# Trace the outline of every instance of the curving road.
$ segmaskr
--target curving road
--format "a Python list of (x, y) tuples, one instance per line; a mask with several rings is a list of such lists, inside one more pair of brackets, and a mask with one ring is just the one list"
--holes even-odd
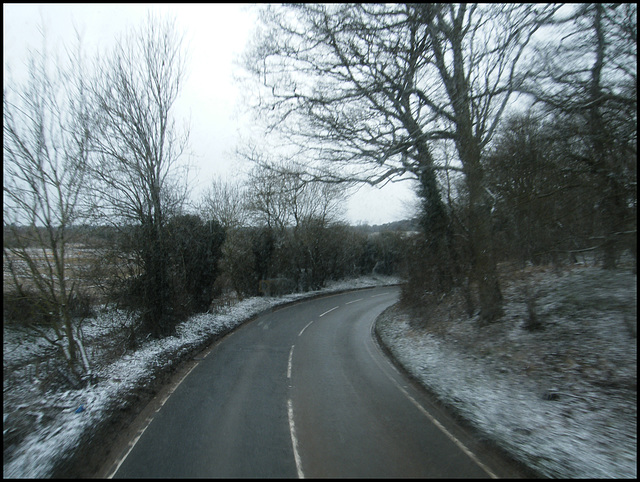
[(220, 340), (183, 380), (154, 416), (128, 453), (114, 464), (112, 474), (116, 478), (207, 477), (489, 477), (520, 475), (504, 468), (506, 463), (488, 452), (430, 402), (428, 396), (394, 368), (374, 341), (371, 330), (377, 315), (397, 300), (399, 288), (384, 287), (339, 294), (298, 303), (261, 316)]

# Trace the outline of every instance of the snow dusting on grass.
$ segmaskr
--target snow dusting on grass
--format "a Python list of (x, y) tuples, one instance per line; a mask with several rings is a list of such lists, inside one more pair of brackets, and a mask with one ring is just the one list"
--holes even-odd
[(203, 348), (216, 337), (233, 329), (252, 317), (273, 307), (319, 294), (398, 283), (399, 279), (379, 276), (336, 282), (320, 291), (287, 295), (279, 298), (257, 297), (221, 307), (214, 313), (199, 314), (178, 326), (175, 336), (140, 343), (138, 349), (114, 354), (123, 344), (114, 341), (121, 340), (133, 321), (123, 312), (111, 310), (101, 312), (95, 319), (87, 320), (83, 326), (85, 345), (92, 356), (94, 373), (98, 381), (83, 389), (71, 390), (47, 385), (47, 380), (38, 376), (38, 366), (51, 370), (52, 349), (42, 340), (25, 338), (25, 334), (5, 327), (3, 341), (4, 378), (3, 383), (3, 437), (4, 443), (3, 478), (44, 478), (52, 476), (56, 463), (76, 450), (82, 437), (117, 410), (126, 408), (132, 393), (149, 384), (156, 375), (182, 360), (196, 349)]
[[(583, 267), (560, 272), (537, 270), (504, 282), (505, 314), (501, 320), (482, 327), (477, 316), (469, 318), (459, 306), (445, 301), (425, 319), (398, 306), (386, 311), (377, 323), (378, 334), (400, 363), (460, 415), (523, 462), (547, 477), (637, 477), (637, 410), (636, 275)], [(368, 278), (336, 283), (319, 292), (289, 295), (281, 298), (252, 298), (218, 307), (215, 313), (198, 314), (179, 326), (175, 336), (139, 343), (137, 350), (121, 350), (123, 337), (132, 323), (125, 313), (109, 310), (84, 323), (85, 344), (92, 358), (97, 382), (78, 390), (63, 389), (38, 375), (36, 360), (48, 364), (52, 350), (38, 339), (25, 340), (24, 335), (4, 327), (4, 369), (3, 398), (4, 477), (52, 477), (57, 462), (77, 450), (82, 437), (119, 410), (132, 403), (130, 395), (150, 384), (153, 378), (251, 317), (275, 306), (322, 293), (397, 283), (396, 279)], [(532, 308), (542, 329), (531, 330), (526, 327)]]
[[(637, 478), (637, 342), (636, 338), (637, 276), (628, 272), (609, 272), (596, 268), (579, 267), (559, 273), (541, 270), (503, 284), (505, 316), (493, 324), (482, 326), (477, 316), (469, 318), (454, 306), (444, 303), (426, 319), (417, 321), (415, 313), (397, 306), (390, 309), (379, 319), (377, 328), (380, 338), (409, 373), (435, 393), (444, 402), (483, 433), (543, 476), (557, 478)], [(533, 311), (542, 328), (535, 330), (527, 329), (527, 297), (533, 300)]]

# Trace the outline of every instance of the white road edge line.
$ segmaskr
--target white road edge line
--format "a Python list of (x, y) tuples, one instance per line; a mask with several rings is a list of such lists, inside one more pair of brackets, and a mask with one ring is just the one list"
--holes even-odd
[[(383, 372), (398, 388), (418, 409), (423, 414), (453, 442), (479, 466), (483, 470), (493, 479), (498, 479), (499, 477), (495, 474), (484, 464), (479, 460), (473, 452), (469, 449), (458, 439), (452, 434), (432, 415), (419, 403), (393, 378), (386, 371), (371, 352), (368, 345), (365, 345), (371, 357)], [(399, 373), (397, 369), (392, 364), (391, 366), (394, 370)]]
[(311, 321), (299, 332), (298, 337), (301, 336), (308, 326), (313, 323), (314, 320)]
[[(133, 441), (129, 442), (129, 447), (125, 455), (117, 462), (116, 466), (106, 478), (108, 479), (112, 479), (133, 449), (152, 421), (154, 416), (147, 417), (146, 423), (144, 427), (138, 434)], [(186, 378), (199, 363), (193, 366), (180, 380), (168, 393), (160, 403), (160, 406), (156, 409), (154, 413), (158, 413), (164, 405), (170, 396)]]
[(294, 455), (295, 462), (296, 466), (297, 474), (300, 479), (304, 478), (304, 474), (302, 468), (301, 461), (298, 450), (298, 441), (296, 436), (294, 423), (293, 418), (293, 411), (291, 399), (288, 399), (287, 403), (288, 411), (288, 417), (290, 433)]
[(413, 404), (426, 416), (449, 438), (464, 452), (481, 468), (493, 479), (498, 479), (498, 476), (494, 473), (476, 457), (476, 455), (451, 433), (420, 404), (400, 386), (396, 383), (398, 387)]
[(129, 443), (129, 447), (127, 452), (118, 462), (116, 466), (112, 471), (106, 478), (109, 479), (113, 479), (113, 478), (121, 466), (135, 446), (138, 441), (143, 434), (146, 430), (153, 418), (149, 417), (146, 421), (146, 425), (139, 433), (134, 440)]
[(332, 308), (318, 316), (321, 317), (337, 309), (338, 308), (340, 307), (338, 306), (336, 306)]

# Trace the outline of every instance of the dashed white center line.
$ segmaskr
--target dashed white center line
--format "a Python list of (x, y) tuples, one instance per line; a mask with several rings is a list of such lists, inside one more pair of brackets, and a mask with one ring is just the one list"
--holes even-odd
[(299, 332), (298, 337), (302, 335), (302, 334), (306, 329), (308, 326), (312, 324), (314, 320), (313, 320), (310, 322)]
[[(291, 440), (298, 478), (304, 478), (304, 474), (302, 470), (301, 461), (298, 450), (298, 442), (296, 434), (293, 416), (293, 407), (291, 398), (288, 398), (287, 403), (288, 420)], [(292, 357), (295, 345), (292, 345), (288, 358), (287, 377), (291, 382)]]
[(294, 456), (298, 478), (304, 478), (304, 474), (302, 468), (301, 461), (298, 450), (298, 442), (295, 431), (295, 427), (293, 419), (293, 411), (291, 399), (288, 399), (287, 403), (288, 413), (288, 418)]
[(338, 308), (340, 307), (338, 306), (336, 306), (332, 308), (318, 316), (321, 317), (337, 309)]
[(347, 305), (363, 300), (363, 298), (359, 298), (361, 299), (358, 299), (345, 303)]
[(291, 379), (291, 372), (292, 362), (292, 358), (294, 347), (296, 345), (292, 345), (289, 355), (288, 361), (287, 374), (287, 378), (290, 379)]

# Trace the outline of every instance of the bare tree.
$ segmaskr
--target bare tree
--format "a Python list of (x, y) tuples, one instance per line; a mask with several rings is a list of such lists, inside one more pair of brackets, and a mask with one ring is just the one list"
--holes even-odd
[(248, 207), (252, 212), (256, 222), (265, 224), (271, 228), (281, 231), (289, 227), (297, 228), (311, 219), (316, 219), (325, 224), (336, 219), (340, 212), (345, 195), (343, 189), (335, 185), (305, 180), (295, 164), (289, 161), (271, 161), (267, 164), (259, 162), (255, 165), (249, 176), (247, 194)]
[(179, 129), (172, 115), (174, 105), (180, 91), (185, 69), (180, 38), (172, 21), (162, 21), (149, 17), (145, 25), (122, 38), (113, 50), (98, 66), (98, 75), (92, 89), (98, 114), (97, 131), (92, 143), (97, 155), (92, 171), (96, 182), (94, 188), (101, 212), (113, 222), (132, 224), (140, 228), (139, 251), (142, 273), (143, 323), (152, 334), (159, 335), (172, 332), (171, 312), (167, 305), (169, 298), (166, 237), (164, 227), (169, 215), (180, 211), (187, 194), (186, 173), (187, 165), (181, 161), (188, 143), (188, 131)]
[(241, 181), (230, 181), (219, 178), (215, 178), (209, 185), (203, 194), (200, 203), (199, 210), (206, 219), (213, 219), (219, 223), (226, 231), (232, 230), (246, 225), (248, 220), (246, 187)]
[(338, 185), (303, 180), (293, 164), (289, 161), (280, 161), (277, 171), (260, 164), (255, 165), (249, 177), (248, 193), (248, 204), (256, 224), (265, 226), (274, 239), (277, 248), (273, 254), (272, 268), (278, 275), (289, 275), (300, 289), (316, 288), (320, 287), (328, 275), (327, 258), (330, 254), (330, 226), (337, 221), (344, 198), (344, 190)]
[(633, 4), (579, 4), (567, 8), (547, 21), (547, 36), (538, 42), (536, 55), (528, 77), (520, 89), (534, 96), (535, 101), (544, 107), (547, 114), (553, 116), (558, 127), (556, 144), (565, 146), (562, 154), (566, 163), (578, 163), (592, 177), (598, 201), (601, 235), (594, 245), (603, 251), (603, 268), (614, 268), (621, 246), (636, 245), (637, 229), (636, 216), (630, 207), (637, 205), (637, 6)]
[(239, 297), (247, 293), (254, 294), (257, 283), (252, 277), (253, 273), (251, 268), (254, 264), (253, 254), (251, 250), (249, 235), (246, 230), (249, 220), (249, 212), (247, 196), (248, 187), (240, 180), (225, 180), (221, 178), (215, 178), (209, 185), (201, 197), (198, 210), (205, 219), (215, 220), (224, 229), (225, 239), (221, 247), (222, 255), (220, 262), (221, 275), (216, 282), (216, 295), (224, 297), (235, 291)]
[(255, 95), (258, 110), (266, 120), (269, 128), (278, 132), (299, 150), (295, 154), (303, 159), (307, 176), (329, 182), (356, 181), (378, 184), (407, 175), (419, 180), (432, 208), (443, 216), (445, 212), (437, 188), (436, 171), (445, 167), (434, 155), (437, 143), (454, 143), (459, 163), (445, 168), (463, 171), (467, 185), (472, 223), (469, 228), (473, 251), (475, 275), (479, 288), (482, 317), (490, 321), (501, 314), (501, 296), (493, 252), (490, 224), (490, 203), (485, 188), (482, 161), (485, 149), (501, 119), (516, 84), (519, 59), (542, 18), (558, 7), (534, 7), (530, 5), (424, 4), (350, 4), (330, 5), (304, 4), (287, 8), (270, 6), (263, 13), (264, 32), (248, 55), (246, 66), (265, 87)]
[(3, 218), (4, 234), (11, 233), (11, 242), (3, 245), (5, 264), (19, 296), (28, 298), (31, 291), (37, 293), (31, 300), (42, 305), (37, 308), (49, 323), (42, 327), (35, 323), (29, 326), (61, 350), (73, 375), (90, 373), (89, 361), (83, 347), (80, 325), (74, 321), (71, 306), (80, 291), (68, 266), (74, 240), (71, 229), (74, 224), (82, 222), (86, 213), (84, 204), (89, 154), (89, 138), (92, 127), (88, 110), (89, 103), (79, 39), (77, 50), (69, 54), (65, 64), (60, 59), (52, 65), (49, 54), (44, 46), (30, 57), (29, 74), (25, 84), (6, 88), (3, 93), (3, 191), (4, 195)]
[(558, 132), (568, 132), (569, 124), (548, 119), (544, 121), (533, 108), (528, 113), (510, 116), (505, 122), (495, 140), (487, 160), (488, 187), (496, 199), (494, 206), (494, 227), (500, 240), (500, 251), (503, 258), (522, 263), (553, 263), (557, 265), (565, 261), (575, 260), (576, 253), (585, 252), (593, 235), (594, 220), (597, 209), (594, 200), (594, 191), (597, 187), (587, 170), (576, 161), (570, 162), (563, 153), (565, 149), (564, 141), (558, 141)]

